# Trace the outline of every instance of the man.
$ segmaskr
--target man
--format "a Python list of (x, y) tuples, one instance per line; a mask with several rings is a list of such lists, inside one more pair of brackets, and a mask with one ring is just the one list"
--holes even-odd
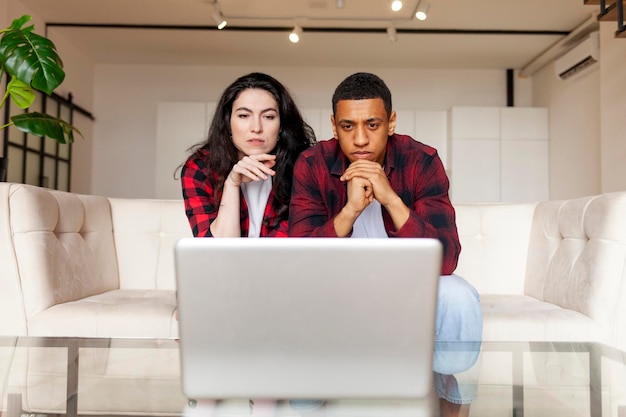
[[(452, 274), (457, 265), (460, 247), (455, 221), (455, 213), (448, 196), (449, 182), (436, 150), (407, 136), (395, 134), (396, 114), (392, 109), (391, 93), (382, 79), (370, 73), (356, 73), (345, 79), (336, 89), (332, 99), (333, 113), (331, 117), (334, 139), (320, 142), (302, 153), (295, 164), (289, 222), (289, 235), (299, 237), (371, 237), (375, 238), (416, 237), (438, 238), (443, 244), (442, 276), (439, 281), (439, 290), (435, 341), (440, 344), (449, 341), (479, 342), (482, 338), (482, 315), (476, 290), (462, 278)], [(452, 374), (464, 371), (475, 363), (478, 353), (478, 349), (468, 355), (460, 355), (453, 360), (436, 354), (434, 364), (436, 389), (439, 396), (442, 416), (467, 415), (475, 386), (466, 387), (459, 385)]]

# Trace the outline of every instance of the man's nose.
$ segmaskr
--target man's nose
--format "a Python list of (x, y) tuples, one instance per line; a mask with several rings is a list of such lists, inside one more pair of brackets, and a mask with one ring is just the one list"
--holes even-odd
[(356, 128), (354, 134), (354, 138), (353, 140), (355, 145), (360, 146), (364, 146), (368, 144), (369, 140), (365, 127), (361, 126)]

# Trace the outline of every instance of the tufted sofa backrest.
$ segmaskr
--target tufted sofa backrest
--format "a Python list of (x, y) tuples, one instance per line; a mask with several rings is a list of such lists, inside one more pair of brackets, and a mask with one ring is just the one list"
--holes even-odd
[(183, 200), (131, 199), (122, 199), (110, 198), (112, 213), (112, 218), (119, 271), (120, 289), (150, 289), (175, 290), (174, 244), (181, 238), (193, 236), (185, 212)]
[(538, 204), (535, 212), (531, 234), (526, 279), (526, 293), (534, 297), (584, 314), (604, 325), (615, 328), (613, 323), (617, 317), (625, 317), (626, 307), (619, 303), (626, 289), (626, 192), (616, 192), (595, 196), (562, 201), (551, 201)]
[(536, 204), (491, 204), (455, 204), (457, 228), (462, 248), (457, 269), (455, 273), (462, 276), (475, 286), (480, 294), (523, 294), (524, 290), (526, 274), (526, 259), (533, 215)]
[(8, 214), (7, 235), (13, 245), (13, 258), (21, 292), (18, 296), (22, 300), (25, 317), (30, 317), (56, 304), (79, 299), (119, 287), (119, 283), (109, 201), (105, 198), (96, 196), (84, 196), (20, 184), (3, 184), (7, 198), (3, 203)]

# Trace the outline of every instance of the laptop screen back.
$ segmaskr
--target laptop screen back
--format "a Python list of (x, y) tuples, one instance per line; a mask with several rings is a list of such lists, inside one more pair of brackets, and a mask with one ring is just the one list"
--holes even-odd
[(442, 248), (439, 241), (432, 239), (341, 239), (333, 238), (239, 239), (184, 238), (178, 242), (175, 249), (180, 335), (182, 385), (184, 393), (191, 398), (416, 398), (425, 396), (431, 390), (437, 283), (441, 265)]

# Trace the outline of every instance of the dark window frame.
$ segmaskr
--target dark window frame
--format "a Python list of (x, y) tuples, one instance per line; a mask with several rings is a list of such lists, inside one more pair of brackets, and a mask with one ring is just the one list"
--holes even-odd
[[(63, 144), (47, 137), (40, 137), (21, 132), (13, 126), (3, 129), (3, 156), (9, 160), (9, 164), (19, 163), (22, 171), (17, 175), (10, 168), (7, 174), (7, 181), (29, 184), (58, 190), (71, 191), (72, 151), (72, 143)], [(9, 100), (5, 102), (4, 120), (8, 122), (13, 115), (35, 111), (46, 113), (73, 124), (76, 111), (94, 121), (93, 115), (79, 106), (73, 103), (71, 93), (65, 98), (55, 93), (49, 96), (36, 90), (37, 97), (33, 106), (25, 110), (20, 109)], [(20, 162), (10, 162), (16, 160)]]

